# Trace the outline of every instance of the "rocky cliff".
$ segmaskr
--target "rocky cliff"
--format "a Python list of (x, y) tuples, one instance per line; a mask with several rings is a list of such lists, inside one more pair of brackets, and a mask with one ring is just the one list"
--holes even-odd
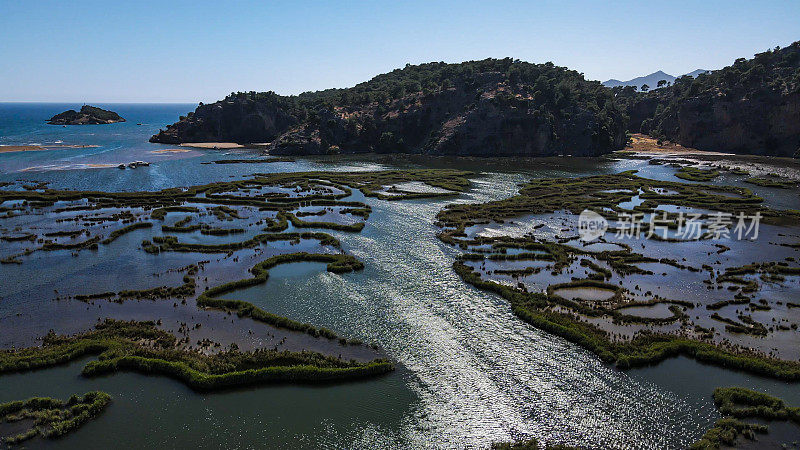
[(441, 155), (497, 156), (598, 155), (622, 148), (625, 143), (624, 115), (613, 101), (611, 91), (598, 83), (586, 81), (580, 73), (549, 64), (531, 64), (509, 59), (491, 59), (457, 64), (433, 63), (399, 69), (348, 89), (335, 89), (284, 97), (273, 93), (235, 93), (216, 103), (203, 105), (152, 137), (150, 141), (165, 143), (204, 142), (269, 143), (272, 154), (309, 154), (375, 152), (399, 152)]
[(49, 119), (48, 124), (59, 125), (84, 125), (107, 124), (121, 122), (125, 122), (124, 118), (120, 117), (117, 113), (88, 105), (83, 105), (80, 111), (70, 110), (64, 112), (56, 115)]
[(627, 111), (630, 118), (629, 129), (671, 140), (685, 146), (703, 150), (779, 156), (800, 156), (800, 41), (789, 46), (758, 54), (752, 59), (739, 58), (731, 66), (693, 78), (685, 76), (677, 79), (671, 86), (645, 94), (633, 94), (629, 91), (617, 90), (617, 97), (627, 103)]

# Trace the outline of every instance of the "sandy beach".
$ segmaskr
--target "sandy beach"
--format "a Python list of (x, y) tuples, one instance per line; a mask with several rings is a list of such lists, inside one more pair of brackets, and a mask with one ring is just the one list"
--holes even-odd
[(224, 142), (203, 142), (201, 143), (184, 143), (178, 144), (182, 147), (187, 147), (209, 149), (226, 149), (245, 148), (245, 146), (236, 143)]
[(649, 136), (637, 133), (631, 135), (632, 143), (622, 151), (631, 152), (665, 155), (680, 155), (685, 156), (689, 155), (708, 156), (732, 156), (732, 154), (726, 153), (705, 151), (683, 146), (679, 144), (665, 141), (659, 144), (657, 140)]

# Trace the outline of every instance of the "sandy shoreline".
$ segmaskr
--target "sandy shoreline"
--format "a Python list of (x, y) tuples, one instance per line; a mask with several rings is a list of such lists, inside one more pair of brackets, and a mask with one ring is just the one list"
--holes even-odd
[(114, 168), (118, 166), (118, 164), (108, 163), (78, 163), (74, 164), (54, 165), (56, 164), (49, 165), (33, 166), (18, 170), (20, 172), (41, 172), (46, 171), (69, 170), (94, 169)]
[(156, 150), (150, 151), (147, 153), (156, 154), (162, 154), (181, 153), (185, 153), (192, 152), (193, 150), (189, 148), (180, 149), (174, 148), (176, 149), (170, 149)]
[(56, 144), (54, 145), (0, 145), (0, 153), (22, 152), (31, 151), (41, 151), (62, 149), (91, 148), (100, 147), (97, 145), (72, 145)]
[(685, 156), (689, 155), (710, 156), (736, 156), (735, 154), (719, 152), (704, 151), (688, 147), (685, 147), (680, 144), (664, 141), (660, 145), (656, 139), (642, 134), (632, 134), (631, 137), (632, 142), (623, 151), (649, 154), (670, 155), (681, 155)]
[(184, 143), (178, 144), (182, 147), (188, 147), (208, 149), (226, 149), (245, 148), (245, 146), (240, 144), (228, 142), (202, 142), (200, 143)]
[(673, 161), (692, 161), (701, 164), (730, 169), (737, 169), (746, 171), (753, 176), (765, 176), (773, 174), (778, 174), (784, 178), (794, 180), (800, 180), (800, 160), (784, 157), (704, 151), (669, 142), (663, 142), (660, 146), (655, 138), (639, 134), (633, 134), (631, 144), (619, 153), (624, 154), (632, 154), (638, 157), (668, 160)]

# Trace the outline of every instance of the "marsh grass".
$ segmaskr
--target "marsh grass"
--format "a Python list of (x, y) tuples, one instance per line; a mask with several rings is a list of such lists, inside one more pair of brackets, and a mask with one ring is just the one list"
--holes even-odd
[[(438, 236), (444, 242), (467, 250), (472, 247), (491, 244), (492, 252), (462, 254), (454, 264), (454, 270), (467, 282), (481, 289), (497, 293), (509, 301), (515, 315), (532, 325), (581, 345), (622, 369), (657, 363), (667, 358), (683, 355), (708, 363), (787, 380), (800, 380), (800, 363), (783, 360), (741, 348), (723, 347), (710, 341), (710, 333), (701, 330), (693, 335), (660, 333), (640, 328), (631, 339), (618, 340), (599, 327), (585, 321), (584, 317), (603, 317), (614, 323), (663, 324), (676, 321), (688, 324), (687, 310), (696, 306), (685, 299), (655, 299), (645, 302), (624, 302), (622, 287), (605, 283), (611, 273), (652, 275), (651, 271), (640, 268), (637, 264), (656, 262), (695, 272), (702, 270), (673, 260), (649, 258), (633, 252), (629, 246), (617, 251), (591, 252), (564, 244), (570, 237), (554, 241), (538, 240), (532, 236), (519, 238), (503, 237), (487, 238), (467, 236), (466, 228), (474, 225), (503, 222), (516, 217), (562, 211), (578, 214), (587, 209), (613, 220), (618, 213), (628, 211), (618, 205), (638, 195), (645, 201), (635, 208), (637, 212), (653, 212), (658, 205), (668, 204), (715, 211), (761, 213), (766, 223), (789, 224), (800, 220), (800, 212), (792, 210), (772, 210), (760, 204), (764, 201), (745, 188), (650, 180), (636, 176), (633, 172), (574, 178), (535, 179), (521, 187), (518, 195), (506, 199), (479, 204), (450, 204), (437, 215), (437, 223), (442, 229)], [(515, 287), (485, 279), (465, 262), (485, 260), (551, 260), (554, 274), (563, 271), (578, 258), (583, 258), (581, 265), (593, 271), (588, 278), (550, 286), (545, 293), (528, 292), (521, 283)], [(717, 281), (743, 285), (742, 291), (759, 288), (757, 282), (745, 279), (743, 275), (756, 273), (768, 276), (781, 276), (800, 273), (800, 269), (784, 263), (766, 263), (727, 270)], [(615, 302), (601, 303), (568, 300), (558, 296), (554, 291), (565, 287), (586, 287), (613, 290)], [(651, 305), (656, 303), (667, 303), (672, 314), (670, 318), (649, 318), (624, 314), (625, 307)], [(727, 331), (762, 335), (765, 328), (748, 316), (740, 315), (739, 320), (726, 323)], [(523, 249), (522, 253), (511, 255), (504, 253), (509, 248)], [(598, 266), (589, 257), (606, 263), (609, 269)]]
[[(758, 212), (763, 216), (762, 222), (773, 224), (790, 224), (800, 220), (800, 211), (790, 210), (776, 210), (764, 207), (762, 198), (755, 196), (748, 188), (704, 185), (654, 180), (639, 177), (631, 171), (617, 174), (601, 175), (577, 178), (536, 179), (522, 186), (518, 195), (506, 199), (479, 204), (451, 204), (437, 214), (439, 226), (452, 229), (443, 231), (444, 238), (463, 236), (466, 227), (484, 223), (499, 222), (517, 217), (533, 214), (551, 213), (564, 210), (577, 215), (584, 210), (591, 210), (610, 220), (616, 220), (620, 212), (631, 212), (618, 205), (632, 199), (636, 192), (643, 191), (639, 195), (644, 201), (636, 210), (643, 213), (652, 213), (659, 204), (665, 204), (717, 211), (723, 211), (735, 214), (742, 212), (750, 216)], [(660, 194), (654, 189), (676, 191), (673, 195)], [(673, 219), (678, 215), (672, 214), (667, 217)], [(736, 194), (735, 197), (720, 194)]]
[(327, 263), (327, 270), (334, 273), (343, 273), (364, 269), (363, 263), (350, 255), (338, 254), (315, 254), (300, 252), (273, 256), (263, 261), (251, 268), (252, 277), (230, 282), (211, 288), (200, 295), (197, 300), (197, 306), (218, 309), (234, 313), (241, 317), (247, 317), (273, 326), (307, 333), (317, 337), (321, 336), (331, 339), (342, 339), (332, 331), (324, 328), (319, 328), (265, 311), (248, 302), (234, 300), (220, 299), (218, 296), (244, 288), (266, 283), (269, 276), (269, 269), (278, 265), (288, 263), (306, 261)]
[[(53, 214), (118, 208), (118, 213), (104, 216), (82, 216), (65, 219), (94, 224), (115, 221), (131, 224), (111, 232), (105, 240), (96, 235), (80, 242), (58, 243), (46, 240), (40, 250), (69, 250), (96, 249), (100, 243), (106, 244), (131, 231), (153, 226), (154, 221), (165, 221), (169, 213), (189, 213), (173, 225), (161, 224), (162, 233), (199, 231), (205, 234), (220, 235), (243, 232), (244, 228), (213, 228), (191, 222), (208, 213), (223, 221), (246, 220), (245, 212), (276, 211), (275, 218), (266, 218), (264, 232), (246, 240), (220, 244), (195, 244), (183, 242), (168, 234), (142, 241), (141, 250), (153, 254), (170, 252), (228, 253), (274, 241), (318, 240), (321, 245), (339, 249), (340, 242), (329, 234), (318, 232), (284, 232), (292, 222), (295, 227), (312, 227), (357, 232), (363, 228), (363, 222), (348, 225), (329, 222), (304, 221), (291, 212), (304, 206), (341, 207), (340, 213), (368, 219), (372, 207), (362, 202), (343, 200), (359, 188), (367, 197), (396, 201), (407, 199), (456, 194), (469, 190), (471, 173), (453, 170), (391, 170), (371, 172), (316, 172), (255, 174), (247, 179), (149, 192), (116, 192), (56, 190), (41, 186), (34, 190), (0, 190), (0, 203), (18, 200), (22, 207), (3, 210), (9, 214), (37, 213), (37, 208), (53, 208)], [(40, 347), (0, 351), (0, 373), (42, 369), (90, 355), (98, 356), (84, 367), (83, 376), (92, 376), (127, 370), (176, 378), (194, 389), (207, 390), (246, 385), (280, 382), (325, 382), (375, 376), (393, 370), (392, 362), (380, 359), (364, 363), (346, 361), (312, 352), (279, 352), (275, 350), (259, 350), (251, 352), (228, 351), (209, 355), (181, 348), (175, 336), (157, 328), (152, 322), (121, 322), (108, 320), (92, 330), (73, 336), (46, 335)], [(333, 331), (302, 323), (264, 311), (247, 302), (219, 299), (221, 294), (265, 282), (270, 268), (278, 264), (300, 261), (325, 262), (329, 271), (339, 273), (361, 270), (364, 265), (352, 256), (341, 254), (292, 253), (272, 257), (251, 268), (252, 277), (212, 287), (197, 298), (197, 306), (223, 310), (274, 326), (336, 340), (345, 345), (357, 345), (361, 342), (338, 337)], [(187, 268), (182, 285), (78, 295), (74, 299), (85, 301), (141, 299), (186, 298), (196, 295), (198, 265)], [(380, 193), (385, 187), (407, 182), (418, 182), (449, 191), (445, 193), (402, 193), (396, 196), (386, 196)], [(15, 255), (3, 259), (2, 263), (23, 263)], [(262, 192), (276, 187), (293, 192)], [(78, 237), (84, 230), (73, 235), (64, 231), (63, 236)], [(57, 202), (67, 202), (66, 207), (54, 208)], [(26, 234), (25, 239), (37, 239)]]
[(792, 407), (785, 405), (781, 399), (762, 393), (739, 387), (716, 388), (713, 394), (714, 402), (721, 414), (725, 417), (717, 421), (712, 428), (707, 431), (701, 439), (693, 444), (691, 448), (698, 449), (719, 448), (723, 446), (736, 446), (739, 436), (751, 440), (755, 439), (755, 433), (763, 434), (768, 432), (768, 426), (744, 422), (739, 419), (760, 419), (768, 421), (791, 421), (800, 426), (800, 407)]
[(121, 236), (137, 229), (152, 228), (153, 224), (150, 222), (136, 222), (119, 229), (112, 231), (107, 238), (102, 241), (102, 244), (107, 245), (109, 244)]
[(74, 395), (65, 401), (51, 398), (33, 398), (22, 401), (16, 401), (0, 404), (0, 422), (14, 422), (32, 420), (32, 427), (16, 435), (3, 437), (2, 441), (9, 445), (19, 445), (38, 436), (48, 439), (54, 439), (76, 430), (89, 421), (100, 415), (111, 402), (111, 398), (106, 392), (90, 392), (82, 396)]
[(317, 228), (330, 229), (340, 231), (355, 232), (359, 232), (364, 228), (365, 224), (364, 222), (358, 222), (351, 224), (344, 224), (332, 222), (312, 221), (307, 221), (299, 218), (294, 214), (290, 213), (286, 213), (286, 216), (293, 226), (299, 228)]
[(775, 178), (757, 177), (751, 177), (744, 180), (744, 182), (752, 184), (763, 187), (767, 187), (785, 189), (789, 189), (793, 188), (797, 186), (797, 182), (787, 180), (783, 180)]
[(143, 242), (142, 248), (149, 253), (171, 252), (226, 253), (247, 248), (253, 248), (263, 243), (273, 241), (286, 240), (291, 241), (308, 240), (312, 239), (319, 240), (321, 246), (327, 245), (336, 248), (340, 248), (340, 243), (338, 239), (326, 233), (316, 232), (295, 232), (293, 233), (265, 233), (254, 236), (253, 238), (242, 241), (219, 244), (199, 244), (179, 242), (176, 236), (157, 236), (152, 239), (152, 242), (148, 241)]
[(293, 352), (264, 349), (242, 352), (234, 349), (210, 355), (177, 347), (178, 339), (173, 335), (157, 328), (154, 322), (126, 322), (107, 319), (93, 330), (72, 336), (61, 336), (51, 333), (44, 337), (42, 346), (21, 349), (0, 351), (0, 373), (18, 372), (45, 368), (69, 362), (92, 354), (98, 358), (87, 363), (82, 372), (83, 376), (90, 377), (122, 371), (133, 371), (145, 374), (167, 376), (178, 380), (196, 390), (210, 390), (249, 385), (282, 382), (318, 383), (374, 376), (393, 370), (392, 362), (381, 359), (363, 363), (343, 360), (313, 352)]
[(683, 166), (675, 174), (676, 177), (689, 181), (705, 182), (710, 181), (719, 176), (720, 174), (719, 170), (709, 169), (701, 169), (693, 167)]

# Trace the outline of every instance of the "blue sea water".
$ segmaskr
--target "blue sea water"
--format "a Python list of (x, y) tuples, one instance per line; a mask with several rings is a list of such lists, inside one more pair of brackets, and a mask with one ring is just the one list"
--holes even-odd
[(13, 153), (0, 155), (0, 172), (7, 173), (27, 169), (68, 167), (72, 165), (89, 164), (122, 163), (133, 157), (149, 157), (147, 152), (164, 147), (148, 142), (149, 137), (168, 124), (177, 121), (179, 117), (194, 109), (193, 104), (94, 104), (99, 107), (119, 113), (127, 121), (115, 124), (72, 126), (49, 125), (46, 121), (54, 115), (69, 109), (80, 110), (81, 104), (39, 103), (0, 103), (0, 145), (87, 145), (98, 146), (91, 148), (66, 148), (42, 151)]
[[(79, 109), (81, 104), (39, 103), (0, 103), (0, 145), (7, 146), (29, 145), (54, 146), (58, 148), (34, 151), (0, 153), (0, 181), (31, 180), (48, 182), (51, 188), (86, 190), (93, 189), (121, 191), (162, 189), (172, 187), (207, 183), (209, 178), (225, 178), (253, 172), (253, 167), (241, 167), (246, 165), (200, 165), (200, 163), (224, 158), (231, 153), (241, 157), (254, 156), (255, 152), (248, 150), (222, 151), (181, 148), (174, 145), (148, 143), (149, 137), (195, 108), (195, 104), (113, 104), (93, 103), (93, 105), (116, 112), (125, 118), (127, 122), (99, 125), (79, 125), (63, 126), (46, 124), (49, 118), (68, 109)], [(151, 163), (149, 167), (121, 170), (116, 167), (133, 161), (145, 161)], [(281, 165), (264, 170), (282, 170)], [(186, 164), (186, 159), (192, 159), (192, 164)], [(78, 148), (68, 146), (92, 146)]]
[[(245, 164), (201, 164), (221, 159), (258, 157), (261, 151), (246, 149), (218, 150), (195, 149), (173, 145), (150, 143), (148, 138), (196, 108), (194, 104), (91, 104), (119, 113), (127, 122), (99, 125), (79, 125), (63, 126), (46, 124), (49, 118), (68, 109), (80, 110), (81, 104), (41, 103), (0, 103), (0, 146), (40, 145), (57, 147), (40, 151), (0, 152), (0, 182), (10, 182), (18, 180), (49, 182), (48, 187), (57, 189), (124, 191), (153, 190), (194, 185), (248, 175), (257, 172), (290, 171), (321, 169), (329, 170), (364, 169), (378, 168), (376, 164), (359, 162), (330, 164), (300, 159), (296, 162), (255, 165)], [(149, 167), (121, 170), (116, 167), (133, 161), (144, 161), (150, 163)], [(77, 148), (67, 146), (91, 146)]]

